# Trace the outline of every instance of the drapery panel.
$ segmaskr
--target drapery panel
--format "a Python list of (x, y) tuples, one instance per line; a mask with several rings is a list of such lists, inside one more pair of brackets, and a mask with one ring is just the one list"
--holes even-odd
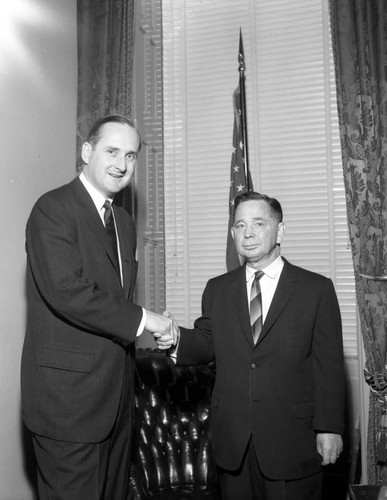
[[(108, 114), (120, 113), (130, 117), (132, 110), (132, 90), (134, 46), (134, 0), (77, 0), (78, 42), (78, 90), (77, 121), (77, 148), (78, 170), (80, 166), (80, 148), (91, 125), (98, 118)], [(115, 199), (131, 213), (132, 204), (129, 187)]]
[(330, 0), (330, 9), (336, 72), (337, 94), (340, 134), (349, 231), (352, 251), (361, 328), (366, 355), (365, 378), (371, 388), (368, 434), (367, 460), (370, 484), (376, 484), (386, 481), (387, 440), (387, 374), (386, 370), (387, 338), (387, 239), (386, 201), (387, 175), (386, 169), (387, 131), (387, 6), (384, 0)]

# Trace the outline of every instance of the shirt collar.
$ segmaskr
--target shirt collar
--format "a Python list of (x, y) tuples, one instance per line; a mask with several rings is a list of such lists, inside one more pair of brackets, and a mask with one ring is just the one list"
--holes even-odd
[[(282, 268), (283, 268), (284, 262), (281, 255), (279, 255), (276, 259), (275, 261), (274, 261), (263, 269), (262, 270), (266, 276), (267, 276), (272, 279), (275, 279), (277, 275), (281, 272)], [(251, 267), (247, 264), (246, 265), (246, 282), (249, 282), (257, 270)]]
[(79, 178), (91, 197), (98, 211), (102, 209), (106, 199), (108, 199), (112, 204), (113, 200), (109, 198), (106, 198), (92, 185), (83, 172), (79, 175)]

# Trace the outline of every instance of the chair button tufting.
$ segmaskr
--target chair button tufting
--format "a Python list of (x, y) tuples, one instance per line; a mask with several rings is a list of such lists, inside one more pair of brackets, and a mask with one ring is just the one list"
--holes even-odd
[(201, 366), (177, 366), (170, 364), (164, 353), (139, 349), (136, 353), (136, 424), (133, 436), (130, 476), (130, 482), (134, 500), (140, 500), (161, 498), (170, 500), (184, 498), (216, 500), (220, 498), (217, 486), (216, 467), (211, 453), (210, 400), (215, 378), (215, 365)]

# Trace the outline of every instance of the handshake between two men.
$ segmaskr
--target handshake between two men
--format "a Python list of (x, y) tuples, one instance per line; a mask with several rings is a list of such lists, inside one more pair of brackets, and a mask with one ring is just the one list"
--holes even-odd
[(180, 332), (178, 324), (169, 311), (164, 311), (162, 315), (152, 312), (147, 310), (147, 315), (145, 329), (151, 332), (156, 342), (158, 349), (165, 350), (177, 345), (180, 336)]

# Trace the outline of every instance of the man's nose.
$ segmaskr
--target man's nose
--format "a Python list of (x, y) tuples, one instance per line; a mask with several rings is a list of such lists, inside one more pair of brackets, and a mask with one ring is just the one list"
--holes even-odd
[(116, 161), (115, 166), (120, 172), (125, 172), (127, 168), (126, 164), (125, 157), (118, 157)]
[(252, 225), (248, 224), (247, 223), (244, 235), (245, 238), (250, 238), (255, 236), (255, 233), (253, 229)]

